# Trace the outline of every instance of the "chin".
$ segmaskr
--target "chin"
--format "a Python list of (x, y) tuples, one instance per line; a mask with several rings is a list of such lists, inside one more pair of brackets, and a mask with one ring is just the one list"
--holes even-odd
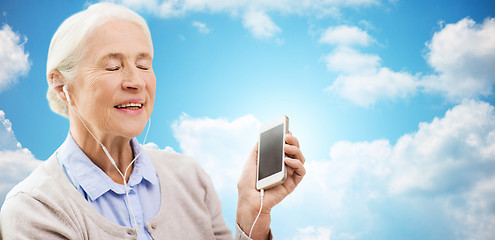
[(146, 125), (147, 124), (143, 124), (142, 127), (135, 127), (137, 126), (128, 127), (131, 125), (124, 125), (117, 131), (121, 134), (117, 134), (120, 135), (127, 138), (133, 138), (138, 136), (142, 134), (145, 129)]
[(146, 127), (148, 123), (148, 119), (145, 113), (143, 115), (138, 117), (138, 118), (133, 117), (129, 117), (123, 118), (120, 116), (117, 118), (112, 119), (112, 121), (115, 127), (114, 130), (117, 134), (123, 137), (130, 138), (136, 137), (142, 134)]
[(145, 123), (141, 128), (135, 128), (126, 130), (129, 132), (129, 133), (131, 137), (136, 137), (140, 135), (144, 132), (146, 125)]

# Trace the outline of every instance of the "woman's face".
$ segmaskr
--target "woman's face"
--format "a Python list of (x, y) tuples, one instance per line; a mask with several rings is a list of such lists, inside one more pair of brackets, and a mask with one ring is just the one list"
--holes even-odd
[(123, 20), (112, 20), (94, 30), (85, 43), (86, 51), (77, 67), (77, 73), (74, 80), (69, 88), (72, 100), (77, 112), (94, 133), (98, 135), (111, 135), (131, 138), (139, 135), (143, 130), (153, 110), (156, 85), (156, 78), (152, 68), (153, 48), (143, 32), (136, 24)]

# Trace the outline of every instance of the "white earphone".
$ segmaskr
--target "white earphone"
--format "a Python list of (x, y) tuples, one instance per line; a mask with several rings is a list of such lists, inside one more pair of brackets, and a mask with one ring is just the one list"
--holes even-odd
[(63, 91), (65, 94), (65, 96), (67, 100), (69, 105), (71, 105), (71, 102), (69, 94), (66, 86), (68, 85), (64, 85), (63, 87)]

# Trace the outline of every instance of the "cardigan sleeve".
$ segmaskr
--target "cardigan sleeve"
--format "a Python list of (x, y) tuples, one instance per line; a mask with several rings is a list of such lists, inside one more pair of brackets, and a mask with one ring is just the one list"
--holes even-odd
[[(227, 226), (225, 222), (222, 214), (221, 203), (219, 198), (214, 188), (208, 175), (204, 173), (207, 178), (206, 183), (207, 181), (207, 190), (206, 203), (210, 212), (211, 217), (212, 221), (212, 226), (215, 236), (216, 240), (232, 239), (232, 234)], [(246, 233), (242, 231), (238, 224), (236, 224), (235, 235), (235, 240), (252, 240)], [(270, 230), (270, 232), (269, 239), (274, 239)]]
[(206, 189), (205, 202), (211, 218), (211, 225), (216, 240), (232, 240), (232, 234), (230, 230), (227, 226), (224, 220), (222, 213), (222, 209), (220, 200), (214, 188), (210, 178), (208, 174), (200, 167), (200, 173), (203, 177), (204, 184)]
[[(252, 240), (252, 239), (248, 237), (248, 235), (244, 232), (242, 230), (239, 226), (240, 225), (236, 224), (236, 236), (235, 240)], [(273, 239), (273, 236), (271, 230), (270, 230), (268, 239), (271, 240)]]
[(81, 239), (82, 237), (74, 231), (74, 228), (69, 221), (66, 221), (63, 213), (54, 208), (49, 204), (42, 202), (25, 193), (20, 192), (8, 198), (7, 198), (2, 207), (0, 214), (0, 239), (8, 240), (11, 239)]

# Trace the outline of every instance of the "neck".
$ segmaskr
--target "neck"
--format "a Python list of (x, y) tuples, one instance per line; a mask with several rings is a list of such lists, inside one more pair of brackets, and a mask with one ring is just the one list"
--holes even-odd
[[(126, 176), (126, 183), (128, 181), (134, 166), (130, 166), (126, 175), (125, 171), (134, 158), (132, 149), (130, 144), (131, 138), (102, 133), (85, 122), (90, 131), (93, 133), (94, 137), (91, 134), (82, 123), (81, 120), (71, 114), (70, 119), (70, 133), (76, 143), (91, 161), (110, 177), (115, 183), (124, 184), (123, 178), (119, 171), (124, 175)], [(116, 166), (120, 170), (118, 171), (104, 151), (101, 145), (93, 138), (95, 137), (104, 145), (115, 162)]]

